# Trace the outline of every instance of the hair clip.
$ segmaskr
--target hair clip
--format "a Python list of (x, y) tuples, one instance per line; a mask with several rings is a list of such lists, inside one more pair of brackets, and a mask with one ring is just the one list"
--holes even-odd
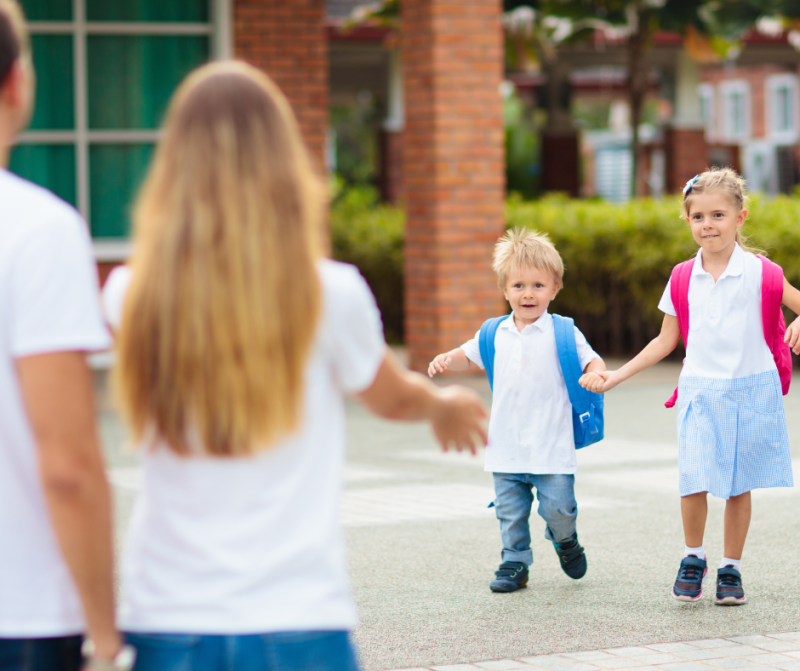
[(691, 190), (695, 183), (696, 183), (700, 176), (698, 173), (697, 175), (688, 181), (687, 182), (683, 190), (683, 192), (684, 196), (688, 194)]

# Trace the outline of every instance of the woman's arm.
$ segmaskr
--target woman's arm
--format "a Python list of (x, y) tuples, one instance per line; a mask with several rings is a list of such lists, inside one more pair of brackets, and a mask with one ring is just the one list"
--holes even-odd
[(599, 372), (590, 376), (582, 376), (580, 383), (586, 388), (596, 393), (602, 393), (608, 391), (624, 381), (660, 361), (674, 350), (677, 345), (680, 335), (677, 317), (665, 314), (660, 334), (654, 339), (633, 359), (616, 371)]
[(457, 450), (467, 448), (475, 455), (477, 444), (486, 446), (487, 436), (485, 421), (488, 413), (477, 394), (471, 390), (455, 386), (441, 389), (426, 380), (422, 375), (408, 371), (398, 362), (392, 353), (388, 351), (371, 386), (358, 395), (359, 400), (372, 412), (385, 419), (412, 421), (429, 421), (437, 439), (444, 450), (454, 446)]
[[(784, 276), (783, 283), (783, 294), (782, 303), (797, 315), (800, 315), (800, 291), (791, 285)], [(787, 326), (784, 342), (788, 343), (794, 353), (800, 355), (800, 316)]]

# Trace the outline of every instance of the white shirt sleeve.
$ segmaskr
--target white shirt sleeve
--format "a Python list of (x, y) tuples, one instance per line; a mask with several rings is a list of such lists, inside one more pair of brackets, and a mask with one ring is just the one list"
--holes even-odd
[(479, 339), (480, 331), (478, 331), (473, 339), (471, 339), (460, 346), (464, 351), (468, 359), (477, 365), (481, 370), (486, 369), (482, 361), (479, 345)]
[(371, 290), (356, 268), (336, 262), (326, 261), (321, 265), (325, 299), (324, 317), (319, 327), (324, 330), (320, 337), (329, 344), (328, 350), (334, 370), (342, 390), (349, 394), (357, 394), (370, 387), (386, 355), (386, 350), (380, 313)]
[(585, 337), (577, 327), (574, 327), (575, 331), (575, 336), (576, 346), (581, 370), (582, 372), (591, 361), (601, 358), (592, 348), (588, 343)]
[(669, 280), (658, 305), (658, 309), (668, 315), (673, 316), (677, 316), (677, 313), (674, 307), (671, 296), (671, 280)]
[(97, 272), (87, 228), (77, 214), (65, 209), (64, 214), (41, 222), (21, 242), (15, 253), (10, 278), (10, 351), (15, 358), (60, 351), (96, 351), (108, 349), (112, 342), (101, 315)]
[(125, 296), (129, 286), (131, 278), (131, 269), (127, 266), (118, 266), (112, 270), (107, 279), (102, 292), (102, 305), (105, 317), (107, 322), (114, 330), (118, 330), (121, 324)]

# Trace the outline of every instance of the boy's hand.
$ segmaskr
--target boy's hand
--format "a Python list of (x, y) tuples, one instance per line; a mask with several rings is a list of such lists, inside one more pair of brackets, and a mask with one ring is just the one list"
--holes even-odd
[(594, 393), (604, 393), (614, 388), (622, 381), (617, 374), (617, 371), (598, 371), (600, 372), (589, 373), (582, 376), (579, 381), (581, 386)]
[(796, 355), (800, 355), (800, 317), (798, 317), (787, 327), (785, 335), (784, 342), (789, 344), (790, 348)]
[(488, 441), (487, 430), (485, 424), (487, 413), (483, 403), (474, 391), (462, 387), (452, 386), (440, 390), (438, 396), (435, 410), (431, 420), (434, 433), (443, 450), (447, 451), (450, 447), (454, 447), (459, 451), (466, 448), (474, 455), (479, 444), (485, 447)]
[(437, 373), (442, 373), (449, 368), (453, 361), (453, 358), (450, 353), (438, 354), (429, 365), (428, 373), (431, 378)]

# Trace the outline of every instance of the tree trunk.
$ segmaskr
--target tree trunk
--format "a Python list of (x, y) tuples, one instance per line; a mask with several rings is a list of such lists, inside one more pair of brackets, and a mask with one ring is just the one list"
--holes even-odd
[(640, 9), (636, 13), (636, 22), (635, 29), (628, 39), (627, 47), (628, 57), (628, 88), (632, 134), (632, 173), (631, 196), (640, 195), (638, 185), (638, 174), (641, 161), (641, 144), (639, 134), (639, 128), (641, 121), (643, 104), (647, 93), (648, 79), (648, 68), (645, 57), (649, 47), (651, 32), (649, 11)]

